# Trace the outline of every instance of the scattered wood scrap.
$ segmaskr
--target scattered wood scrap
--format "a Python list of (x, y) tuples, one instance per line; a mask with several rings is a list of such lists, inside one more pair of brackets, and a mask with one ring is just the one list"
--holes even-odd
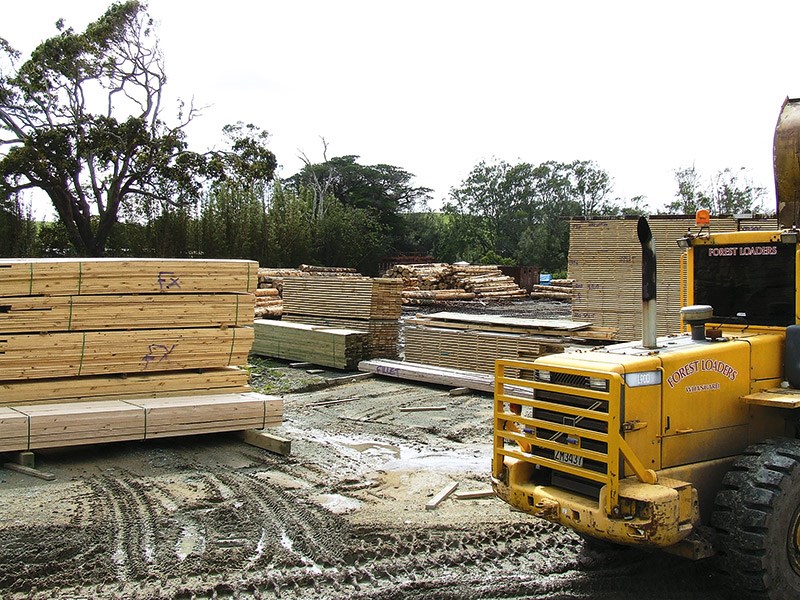
[(426, 510), (433, 510), (437, 508), (441, 503), (455, 491), (459, 484), (458, 482), (452, 482), (444, 488), (433, 497), (425, 506)]
[(494, 491), (491, 489), (486, 489), (484, 490), (460, 491), (454, 493), (453, 498), (459, 500), (474, 499), (478, 499), (490, 497), (494, 497)]
[(442, 411), (447, 410), (447, 406), (441, 405), (437, 405), (435, 406), (423, 406), (401, 407), (400, 410), (402, 412), (415, 412), (438, 411)]
[(269, 451), (284, 456), (289, 456), (291, 453), (291, 440), (262, 430), (246, 430), (239, 433), (240, 438), (246, 443)]
[(30, 467), (11, 462), (3, 463), (3, 467), (7, 469), (15, 472), (49, 481), (55, 480), (55, 475), (51, 473), (42, 471), (35, 468)]

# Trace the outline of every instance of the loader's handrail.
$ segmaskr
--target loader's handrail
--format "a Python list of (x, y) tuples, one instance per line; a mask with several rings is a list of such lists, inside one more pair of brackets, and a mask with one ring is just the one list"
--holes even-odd
[[(604, 371), (593, 371), (585, 368), (575, 369), (559, 366), (557, 373), (576, 376), (586, 376), (607, 382), (607, 390), (580, 388), (506, 375), (509, 370), (527, 371), (548, 370), (531, 362), (515, 360), (497, 360), (495, 370), (494, 397), (494, 447), (493, 476), (501, 476), (504, 455), (549, 468), (604, 485), (606, 492), (606, 509), (609, 515), (618, 505), (619, 484), (623, 460), (629, 464), (639, 480), (648, 483), (655, 483), (656, 477), (653, 471), (646, 469), (625, 440), (621, 429), (623, 420), (621, 399), (624, 393), (624, 380), (618, 373)], [(588, 408), (581, 408), (564, 404), (556, 404), (535, 397), (535, 389), (569, 394), (597, 401)], [(525, 416), (512, 412), (512, 405), (534, 409), (554, 410), (568, 416), (560, 423)], [(562, 452), (582, 459), (574, 464), (558, 461), (532, 452), (533, 448)], [(583, 418), (605, 423), (605, 433), (575, 426)], [(607, 453), (581, 448), (583, 439), (606, 443)], [(583, 467), (583, 458), (605, 465), (605, 473)], [(536, 427), (557, 433), (549, 438), (537, 437)], [(568, 444), (555, 439), (564, 437), (577, 443)], [(515, 442), (516, 448), (506, 447), (506, 440)]]

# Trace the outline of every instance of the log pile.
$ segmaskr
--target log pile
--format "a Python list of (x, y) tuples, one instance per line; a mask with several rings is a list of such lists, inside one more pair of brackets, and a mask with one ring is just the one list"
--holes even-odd
[(401, 288), (403, 283), (398, 279), (353, 277), (335, 278), (294, 278), (285, 280), (283, 295), (283, 320), (327, 327), (365, 331), (370, 334), (367, 350), (368, 357), (396, 358), (399, 329), (399, 320), (402, 310)]
[(24, 427), (25, 434), (12, 434), (4, 449), (25, 450), (47, 447), (232, 430), (280, 422), (281, 399), (251, 393), (247, 385), (247, 372), (239, 367), (246, 364), (253, 337), (252, 320), (257, 264), (251, 261), (148, 259), (50, 259), (38, 260), (0, 259), (0, 409), (0, 427)]
[(572, 302), (574, 279), (553, 279), (550, 285), (534, 285), (530, 297), (536, 299), (567, 301)]
[(527, 296), (527, 292), (519, 287), (512, 277), (504, 275), (495, 265), (453, 265), (445, 263), (396, 265), (385, 271), (384, 277), (398, 278), (403, 280), (403, 304), (423, 305), (455, 300), (492, 299), (503, 299)]
[(409, 362), (469, 371), (493, 373), (495, 361), (500, 358), (517, 359), (521, 358), (530, 359), (546, 354), (561, 352), (567, 347), (584, 346), (614, 340), (615, 332), (608, 328), (596, 327), (589, 323), (560, 320), (515, 318), (487, 315), (472, 315), (448, 312), (441, 312), (428, 315), (420, 315), (407, 321), (405, 329), (405, 360)]
[(339, 329), (301, 323), (261, 320), (254, 321), (255, 336), (252, 353), (288, 360), (307, 362), (318, 365), (345, 370), (354, 370), (360, 361), (365, 359), (369, 340), (369, 332), (348, 329)]

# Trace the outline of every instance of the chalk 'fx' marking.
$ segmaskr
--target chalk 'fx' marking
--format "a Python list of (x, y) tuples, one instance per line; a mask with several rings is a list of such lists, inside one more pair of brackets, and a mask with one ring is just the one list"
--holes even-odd
[(148, 348), (148, 353), (143, 358), (145, 365), (144, 369), (147, 369), (151, 363), (159, 363), (168, 360), (169, 355), (172, 353), (177, 344), (174, 344), (168, 347), (168, 346), (161, 344), (151, 344)]
[(180, 288), (181, 286), (179, 281), (179, 277), (172, 277), (176, 274), (173, 272), (166, 272), (160, 271), (158, 274), (158, 282), (160, 290), (175, 288)]

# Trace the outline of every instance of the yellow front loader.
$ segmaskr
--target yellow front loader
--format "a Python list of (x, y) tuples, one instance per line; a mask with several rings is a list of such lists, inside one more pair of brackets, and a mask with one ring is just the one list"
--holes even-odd
[(800, 100), (785, 101), (775, 134), (776, 183), (781, 230), (716, 233), (704, 226), (677, 241), (686, 250), (688, 304), (680, 312), (689, 332), (657, 338), (655, 334), (655, 258), (652, 234), (645, 218), (638, 222), (638, 236), (642, 246), (643, 340), (584, 351), (546, 356), (533, 361), (497, 361), (495, 387), (493, 483), (496, 494), (508, 503), (535, 516), (570, 527), (588, 539), (669, 551), (699, 560), (717, 554), (742, 596), (770, 600), (800, 600), (800, 294), (800, 249), (797, 226), (800, 208)]

